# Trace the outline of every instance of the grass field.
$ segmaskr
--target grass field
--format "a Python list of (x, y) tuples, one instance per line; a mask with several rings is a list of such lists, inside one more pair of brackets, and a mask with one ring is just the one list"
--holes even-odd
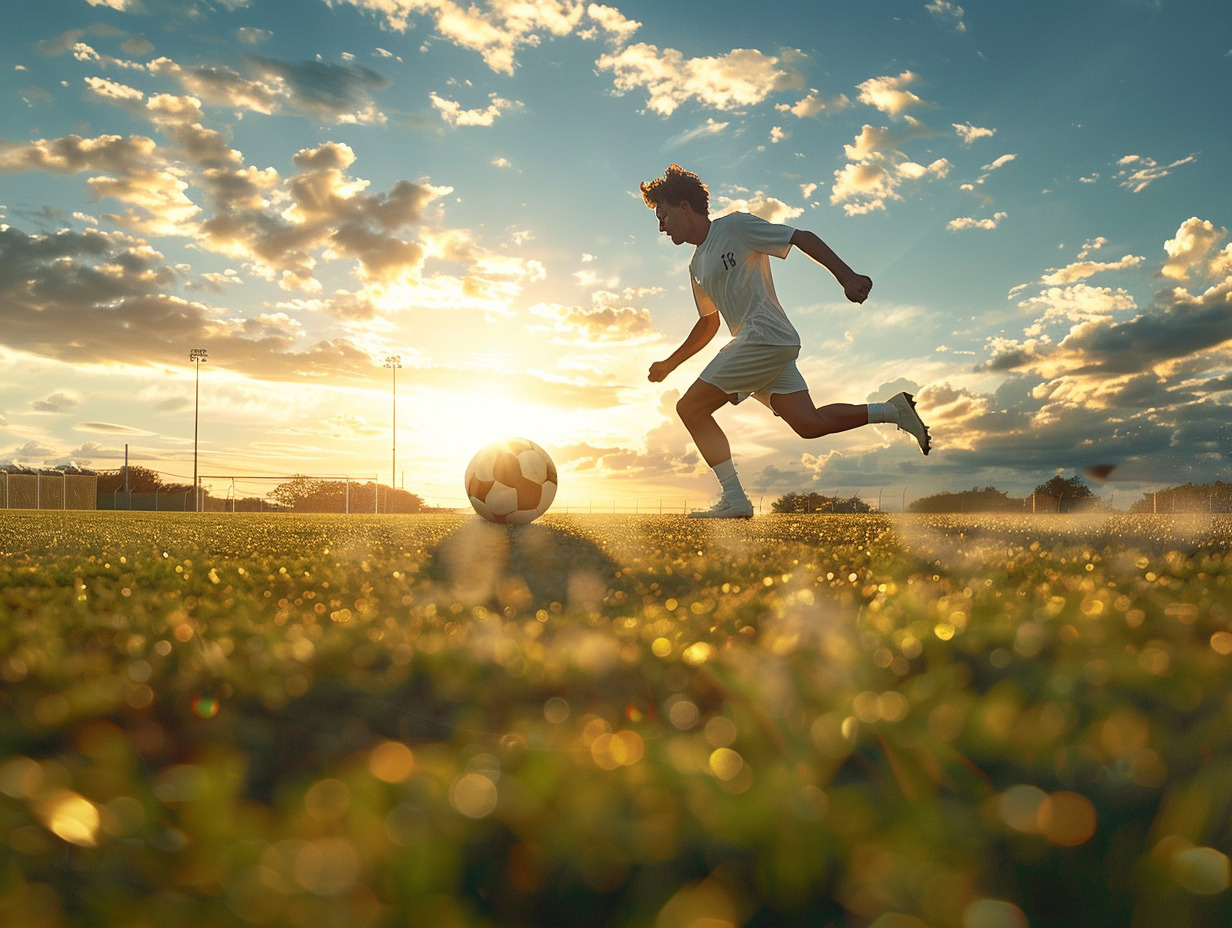
[(877, 928), (1201, 928), (1232, 925), (1232, 521), (1125, 516), (980, 518), (768, 515), (748, 523), (693, 523), (680, 517), (551, 517), (512, 531), (460, 516), (351, 517), (0, 512), (0, 925), (148, 928), (187, 926), (644, 926), (658, 928), (873, 925)]

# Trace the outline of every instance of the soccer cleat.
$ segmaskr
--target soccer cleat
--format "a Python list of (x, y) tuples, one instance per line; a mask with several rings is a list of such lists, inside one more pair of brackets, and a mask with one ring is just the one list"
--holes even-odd
[(688, 514), (688, 518), (725, 519), (750, 519), (753, 515), (753, 508), (750, 500), (746, 498), (739, 498), (733, 499), (721, 498), (712, 508), (703, 510), (693, 510)]
[(888, 399), (887, 403), (895, 407), (898, 411), (899, 416), (897, 424), (898, 428), (911, 434), (917, 441), (923, 454), (928, 456), (931, 443), (929, 430), (915, 410), (915, 404), (912, 394), (900, 393)]

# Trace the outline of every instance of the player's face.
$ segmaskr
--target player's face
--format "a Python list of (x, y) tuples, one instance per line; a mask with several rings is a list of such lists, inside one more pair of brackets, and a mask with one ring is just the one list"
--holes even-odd
[(658, 219), (660, 232), (666, 234), (672, 239), (673, 243), (679, 245), (684, 241), (684, 235), (686, 231), (686, 219), (683, 205), (658, 204), (655, 212)]

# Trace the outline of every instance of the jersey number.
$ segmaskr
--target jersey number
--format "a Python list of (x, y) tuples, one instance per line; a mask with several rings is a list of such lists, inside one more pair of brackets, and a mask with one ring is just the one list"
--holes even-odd
[(725, 269), (733, 269), (738, 265), (734, 253), (730, 252), (722, 255), (722, 262)]

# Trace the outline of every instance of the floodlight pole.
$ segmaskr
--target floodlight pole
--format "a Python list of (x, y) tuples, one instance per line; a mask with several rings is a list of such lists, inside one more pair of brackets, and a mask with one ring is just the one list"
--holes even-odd
[[(391, 456), (391, 493), (396, 484), (396, 372), (401, 366), (399, 354), (385, 357), (384, 367), (391, 369), (392, 380), (391, 385), (392, 410), (391, 421), (392, 449)], [(389, 501), (387, 497), (387, 513), (389, 509)]]
[(194, 410), (194, 496), (194, 512), (200, 512), (201, 507), (198, 477), (198, 433), (199, 411), (199, 374), (200, 364), (208, 360), (208, 353), (206, 348), (192, 348), (190, 352), (189, 360), (195, 365), (196, 376)]

